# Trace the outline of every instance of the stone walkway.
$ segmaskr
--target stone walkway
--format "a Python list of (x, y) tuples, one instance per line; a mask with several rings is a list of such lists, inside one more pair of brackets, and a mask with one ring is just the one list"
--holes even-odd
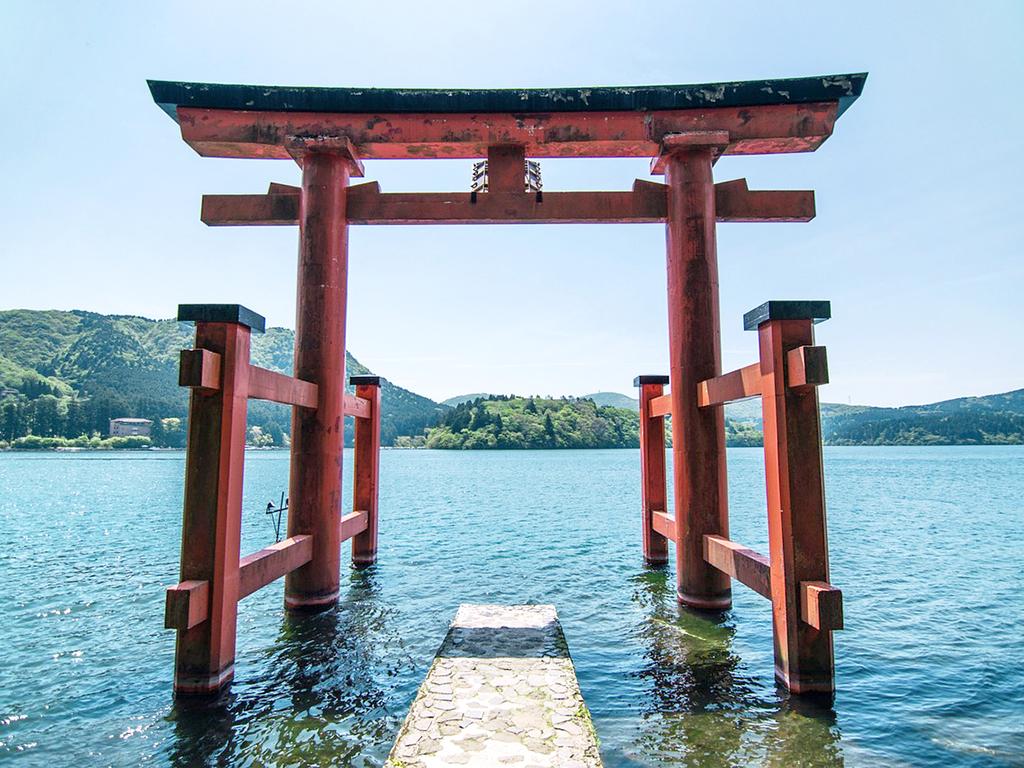
[(597, 738), (584, 703), (554, 606), (465, 605), (461, 606), (408, 714), (387, 762), (388, 768), (438, 768), (442, 766), (515, 766), (519, 768), (592, 768), (601, 766)]

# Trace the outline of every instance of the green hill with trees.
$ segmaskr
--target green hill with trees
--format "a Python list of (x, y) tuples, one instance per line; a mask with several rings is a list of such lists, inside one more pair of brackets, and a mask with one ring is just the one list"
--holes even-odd
[[(120, 417), (148, 418), (154, 421), (152, 444), (179, 448), (184, 444), (188, 391), (177, 386), (178, 351), (192, 346), (194, 329), (191, 323), (84, 312), (13, 310), (0, 312), (0, 441), (20, 447), (43, 447), (74, 439), (76, 445), (97, 446), (108, 430), (109, 419)], [(420, 432), (436, 421), (444, 408), (433, 401), (384, 381), (382, 385), (382, 441), (389, 445), (400, 435)], [(264, 446), (287, 444), (291, 409), (271, 402), (249, 401), (249, 439), (252, 444)], [(291, 372), (295, 332), (282, 328), (269, 328), (266, 333), (253, 335), (252, 363), (280, 372)], [(350, 375), (370, 372), (349, 354), (346, 368)], [(103, 447), (126, 445), (115, 439)], [(351, 422), (346, 424), (347, 438), (351, 442)]]
[[(826, 445), (977, 445), (1024, 444), (1024, 389), (980, 397), (965, 397), (929, 404), (889, 408), (831, 403), (822, 403), (820, 407), (823, 439)], [(725, 416), (737, 427), (761, 436), (761, 403), (756, 399), (728, 405)]]
[[(41, 448), (67, 445), (85, 447), (184, 446), (188, 392), (177, 386), (178, 353), (192, 345), (193, 327), (190, 323), (86, 312), (12, 310), (0, 312), (0, 447)], [(458, 396), (440, 404), (383, 380), (382, 389), (382, 440), (385, 445), (440, 448), (591, 448), (636, 447), (639, 441), (635, 398), (606, 391), (582, 398), (549, 398), (478, 394)], [(951, 445), (1024, 444), (1024, 393), (1023, 389), (996, 395), (956, 399), (927, 405), (887, 408), (822, 403), (823, 440), (831, 445)], [(258, 446), (287, 445), (291, 411), (289, 407), (253, 400), (249, 406), (249, 443)], [(292, 367), (294, 334), (290, 329), (271, 328), (253, 337), (252, 362), (286, 374)], [(726, 406), (726, 439), (730, 446), (761, 445), (760, 402), (752, 400)], [(110, 418), (139, 417), (154, 420), (152, 440), (133, 438), (106, 438)], [(349, 354), (346, 368), (351, 375), (370, 372)], [(351, 420), (345, 438), (351, 444)]]
[[(822, 440), (828, 445), (1024, 445), (1024, 389), (989, 396), (961, 398), (925, 405), (888, 408), (830, 403), (821, 403)], [(553, 443), (538, 426), (534, 415), (529, 429), (516, 429), (515, 435), (501, 439), (481, 410), (491, 413), (502, 413), (500, 403), (522, 404), (526, 398), (479, 395), (453, 397), (448, 402), (459, 404), (456, 410), (483, 414), (466, 422), (466, 415), (447, 414), (439, 425), (426, 433), (425, 444), (431, 447), (448, 448), (513, 447), (612, 447), (594, 445), (586, 436), (560, 435)], [(727, 405), (725, 423), (727, 445), (737, 447), (762, 445), (761, 403), (757, 398)], [(637, 400), (621, 393), (602, 392), (580, 398), (545, 400), (534, 398), (535, 404), (551, 403), (549, 410), (575, 409), (585, 411), (588, 402), (602, 415), (615, 411), (630, 415), (633, 424), (628, 434), (637, 435)], [(630, 447), (638, 445), (635, 436)]]
[(826, 442), (833, 445), (975, 445), (1024, 444), (1024, 388), (1010, 392), (980, 397), (959, 398), (932, 404), (891, 408), (834, 405), (822, 408), (823, 431)]
[(458, 449), (491, 448), (625, 448), (638, 446), (638, 420), (636, 412), (623, 409), (596, 405), (592, 400), (564, 398), (555, 399), (493, 395), (461, 402), (442, 416), (438, 424), (426, 431), (425, 446), (429, 448)]
[[(635, 408), (623, 408), (598, 404), (592, 398), (550, 398), (489, 395), (470, 400), (458, 399), (458, 405), (444, 414), (438, 424), (426, 431), (424, 439), (403, 443), (441, 449), (532, 448), (636, 448), (639, 444), (639, 420)], [(726, 420), (727, 444), (731, 446), (761, 445), (761, 434), (747, 425)], [(671, 426), (669, 418), (667, 436), (670, 442)]]

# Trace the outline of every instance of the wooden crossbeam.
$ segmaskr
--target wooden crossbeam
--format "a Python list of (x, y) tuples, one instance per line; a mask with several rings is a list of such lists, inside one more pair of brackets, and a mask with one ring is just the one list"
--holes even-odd
[(341, 535), (339, 540), (344, 541), (366, 530), (368, 525), (368, 516), (366, 511), (355, 511), (342, 517), (340, 524)]
[[(667, 213), (667, 186), (638, 179), (632, 191), (577, 192), (547, 192), (539, 197), (535, 193), (500, 191), (481, 193), (381, 193), (376, 181), (348, 187), (346, 208), (348, 223), (357, 225), (406, 224), (583, 223), (657, 223), (665, 221)], [(717, 221), (722, 222), (804, 222), (814, 217), (814, 193), (810, 191), (749, 191), (744, 179), (716, 185)], [(297, 225), (299, 214), (299, 192), (297, 188), (273, 184), (267, 195), (203, 195), (201, 221), (211, 226), (261, 225)]]
[(650, 408), (649, 415), (652, 417), (659, 417), (671, 415), (671, 394), (666, 394), (655, 398), (650, 401)]
[(355, 224), (451, 224), (546, 223), (655, 223), (665, 219), (665, 196), (628, 192), (548, 192), (539, 197), (536, 193), (493, 191), (474, 195), (470, 193), (398, 193), (354, 195), (349, 197), (348, 212), (349, 222)]
[(698, 383), (698, 406), (703, 407), (722, 404), (761, 395), (762, 391), (762, 379), (760, 363), (755, 363), (745, 367)]
[[(452, 193), (380, 193), (375, 183), (350, 187), (347, 198), (347, 223), (356, 225), (407, 224), (584, 223), (658, 223), (665, 219), (665, 200), (663, 190), (632, 192), (548, 192), (539, 201), (536, 194), (523, 192)], [(267, 195), (204, 195), (201, 216), (203, 222), (212, 226), (254, 225), (297, 225), (299, 200), (296, 194), (271, 194)]]
[[(240, 559), (239, 564), (239, 600), (303, 565), (311, 560), (313, 536), (309, 535), (298, 535), (279, 542)], [(187, 630), (200, 624), (209, 618), (209, 580), (189, 580), (170, 587), (166, 590), (165, 611), (165, 628)]]
[(318, 385), (309, 382), (256, 366), (249, 366), (248, 391), (249, 398), (264, 400), (307, 408), (316, 408), (318, 400)]
[(268, 195), (283, 194), (288, 194), (299, 195), (301, 192), (301, 187), (274, 182), (270, 182), (268, 188)]
[(646, 111), (625, 111), (523, 114), (501, 113), (445, 114), (390, 113), (382, 114), (281, 112), (179, 107), (177, 113), (183, 139), (202, 156), (245, 158), (289, 158), (289, 142), (296, 137), (319, 137), (350, 140), (363, 159), (484, 158), (488, 147), (497, 143), (523, 145), (527, 157), (656, 157), (664, 136), (702, 131), (728, 131), (729, 142), (723, 153), (739, 155), (813, 151), (832, 133), (838, 110), (838, 102), (816, 103)]
[(810, 190), (785, 190), (755, 191), (749, 190), (745, 178), (715, 184), (716, 218), (717, 222), (754, 223), (808, 222), (816, 216), (815, 197), (814, 192)]
[(802, 582), (800, 586), (801, 598), (801, 620), (818, 630), (841, 630), (844, 626), (842, 599), (842, 591), (825, 582)]
[(185, 630), (198, 625), (208, 618), (210, 594), (209, 589), (209, 580), (187, 580), (167, 588), (165, 598), (165, 628)]
[(812, 346), (806, 345), (787, 351), (787, 387), (802, 391), (829, 383), (826, 348), (822, 346)]
[(239, 565), (239, 599), (243, 598), (310, 561), (313, 551), (313, 537), (309, 535), (298, 535), (283, 540), (242, 558)]
[(676, 523), (674, 518), (661, 511), (654, 511), (652, 514), (652, 526), (655, 531), (668, 539), (672, 541), (676, 541)]
[(206, 349), (190, 349), (180, 351), (179, 368), (179, 386), (199, 389), (208, 392), (213, 392), (220, 389), (222, 358), (220, 354)]
[(770, 566), (768, 558), (733, 541), (717, 536), (705, 535), (703, 538), (704, 558), (706, 562), (742, 583), (764, 597), (771, 599)]
[(370, 404), (366, 399), (347, 394), (345, 394), (343, 399), (345, 416), (350, 416), (362, 419), (368, 419), (371, 415), (371, 408)]
[[(318, 388), (316, 384), (256, 366), (248, 365), (248, 399), (264, 400), (307, 408), (317, 408)], [(222, 360), (221, 355), (206, 349), (181, 350), (179, 372), (179, 385), (212, 392), (220, 389), (221, 366)], [(350, 395), (352, 415), (367, 418), (369, 411), (368, 406), (357, 402)]]
[(201, 207), (201, 220), (209, 226), (237, 226), (241, 225), (260, 226), (297, 225), (299, 218), (299, 194), (276, 191), (266, 195), (257, 194), (245, 195), (203, 195)]

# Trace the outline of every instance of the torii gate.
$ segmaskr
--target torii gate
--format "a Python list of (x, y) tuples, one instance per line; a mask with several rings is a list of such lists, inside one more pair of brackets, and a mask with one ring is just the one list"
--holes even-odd
[[(676, 542), (678, 600), (693, 609), (719, 611), (731, 607), (731, 577), (772, 600), (777, 679), (794, 693), (830, 693), (835, 689), (831, 630), (842, 628), (841, 593), (829, 584), (817, 386), (828, 381), (823, 348), (813, 346), (812, 323), (830, 316), (828, 302), (769, 302), (745, 316), (745, 326), (760, 333), (760, 362), (722, 376), (715, 222), (809, 221), (815, 214), (811, 191), (749, 191), (744, 179), (714, 184), (712, 169), (718, 156), (815, 151), (831, 134), (836, 120), (861, 93), (866, 73), (794, 79), (648, 87), (504, 90), (415, 90), (273, 87), (149, 81), (154, 100), (180, 125), (183, 140), (204, 157), (294, 159), (302, 169), (302, 188), (272, 183), (266, 195), (205, 195), (201, 219), (209, 225), (299, 225), (295, 376), (284, 376), (249, 365), (249, 334), (263, 329), (262, 317), (238, 305), (182, 305), (178, 319), (197, 321), (196, 349), (182, 352), (181, 384), (192, 387), (180, 584), (168, 590), (166, 625), (178, 630), (174, 691), (180, 694), (215, 694), (233, 677), (237, 600), (284, 575), (287, 609), (322, 609), (338, 601), (341, 542), (351, 537), (356, 567), (376, 560), (380, 388), (376, 377), (358, 377), (355, 398), (344, 394), (348, 226), (352, 224), (587, 223), (666, 223), (670, 357), (669, 376), (640, 376), (644, 556), (652, 564), (668, 561), (667, 540)], [(268, 399), (293, 405), (288, 539), (240, 560), (239, 543), (246, 400)], [(770, 552), (767, 559), (729, 540), (723, 403), (753, 395), (763, 398)], [(349, 186), (350, 178), (364, 176), (362, 159), (487, 158), (486, 189), (460, 193), (383, 193), (376, 182)], [(665, 175), (665, 184), (637, 180), (629, 192), (541, 192), (532, 184), (526, 157), (652, 157), (651, 173)], [(356, 417), (354, 512), (341, 516), (342, 419)], [(667, 514), (663, 416), (672, 415), (675, 516)]]

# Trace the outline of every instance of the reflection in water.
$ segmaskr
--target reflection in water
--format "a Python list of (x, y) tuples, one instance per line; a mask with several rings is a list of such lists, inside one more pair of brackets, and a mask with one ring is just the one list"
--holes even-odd
[(641, 712), (646, 724), (637, 738), (638, 757), (645, 764), (684, 764), (688, 766), (740, 766), (757, 765), (843, 766), (844, 762), (833, 710), (819, 702), (804, 702), (779, 690), (769, 693), (747, 670), (731, 649), (735, 630), (730, 613), (715, 615), (697, 613), (678, 606), (668, 570), (651, 568), (633, 577), (633, 601), (642, 608), (643, 618), (633, 634), (644, 646), (644, 662), (635, 675), (647, 684), (646, 705)]
[[(177, 701), (170, 718), (176, 722), (171, 761), (176, 766), (231, 764), (248, 765), (382, 765), (384, 756), (367, 749), (368, 745), (389, 744), (403, 714), (391, 711), (391, 699), (400, 668), (410, 663), (387, 610), (377, 597), (374, 568), (352, 572), (347, 595), (332, 609), (313, 615), (283, 614), (276, 644), (263, 651), (255, 664), (239, 664), (232, 688), (214, 702)], [(267, 670), (263, 678), (247, 679), (256, 670)]]

